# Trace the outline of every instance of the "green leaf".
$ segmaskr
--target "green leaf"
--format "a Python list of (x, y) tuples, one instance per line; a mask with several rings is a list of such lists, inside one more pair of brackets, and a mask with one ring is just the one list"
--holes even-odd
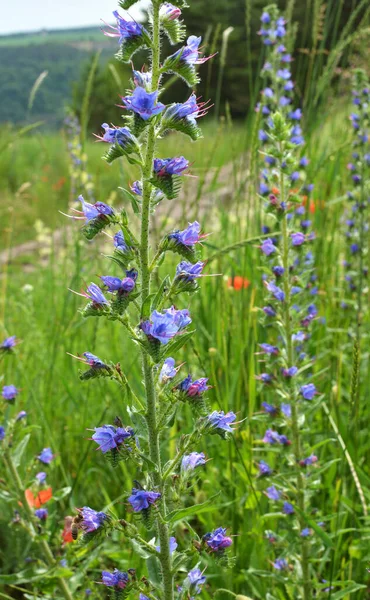
[(131, 543), (136, 554), (137, 554), (142, 558), (146, 560), (152, 555), (146, 551), (135, 539), (130, 539)]
[(132, 422), (135, 433), (144, 439), (148, 439), (148, 434), (147, 425), (144, 414), (136, 409), (134, 406), (127, 406), (127, 411), (130, 418)]
[(156, 310), (159, 303), (166, 289), (170, 284), (170, 279), (169, 275), (166, 275), (166, 276), (162, 281), (157, 292), (154, 297), (151, 306), (151, 311)]
[(21, 460), (24, 452), (29, 442), (30, 438), (30, 434), (27, 434), (20, 442), (17, 446), (12, 453), (12, 458), (14, 465), (16, 468), (20, 466)]
[(37, 581), (46, 577), (48, 573), (51, 573), (46, 569), (41, 569), (29, 568), (24, 570), (17, 573), (13, 573), (8, 575), (0, 575), (0, 584), (3, 585), (9, 584), (16, 585), (33, 582)]
[(162, 584), (162, 576), (160, 568), (159, 560), (154, 556), (152, 555), (147, 559), (146, 563), (148, 571), (150, 582), (154, 584), (154, 585), (158, 585)]
[(149, 318), (151, 313), (152, 301), (156, 294), (152, 293), (147, 296), (144, 301), (142, 305), (141, 314), (141, 319), (145, 320)]
[(362, 589), (366, 588), (368, 586), (361, 584), (356, 584), (356, 583), (349, 586), (344, 589), (337, 592), (331, 595), (331, 600), (339, 600), (343, 598), (347, 595)]
[(195, 505), (170, 512), (167, 516), (167, 522), (172, 523), (186, 519), (191, 516), (217, 509), (212, 503), (220, 494), (220, 492), (218, 492), (203, 503)]
[(334, 548), (334, 543), (328, 534), (313, 520), (305, 513), (299, 509), (299, 508), (296, 504), (294, 507), (297, 512), (303, 517), (309, 527), (313, 529), (317, 535), (321, 538), (326, 547)]
[(53, 496), (53, 498), (55, 501), (59, 501), (67, 496), (71, 493), (72, 488), (69, 486), (62, 488), (56, 492)]
[(194, 334), (196, 332), (192, 331), (185, 334), (183, 334), (179, 336), (174, 340), (166, 345), (165, 348), (162, 353), (162, 356), (169, 356), (175, 353), (183, 347), (190, 339)]

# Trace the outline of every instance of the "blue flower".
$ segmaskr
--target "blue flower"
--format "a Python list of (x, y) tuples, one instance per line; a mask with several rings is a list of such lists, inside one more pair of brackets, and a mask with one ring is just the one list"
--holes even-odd
[(228, 547), (232, 544), (232, 539), (226, 536), (226, 528), (219, 527), (214, 531), (203, 536), (203, 539), (208, 547), (214, 552), (218, 552), (222, 551)]
[(193, 470), (197, 467), (205, 464), (206, 462), (204, 453), (193, 452), (188, 455), (184, 455), (181, 463), (181, 467), (182, 471), (189, 471)]
[(177, 175), (181, 175), (188, 169), (189, 163), (182, 155), (181, 157), (161, 159), (154, 159), (153, 167), (154, 171), (158, 177), (161, 177)]
[(262, 309), (266, 315), (272, 317), (276, 316), (276, 311), (269, 305), (270, 306), (266, 306)]
[(285, 293), (282, 289), (277, 286), (272, 282), (265, 282), (266, 287), (269, 292), (280, 302), (284, 302), (285, 298)]
[(263, 12), (260, 19), (263, 24), (267, 24), (270, 23), (271, 19), (271, 18), (268, 12)]
[(268, 384), (272, 382), (273, 378), (272, 375), (271, 375), (267, 373), (261, 373), (260, 375), (256, 377), (258, 380), (262, 381), (262, 383)]
[(22, 420), (22, 419), (27, 417), (27, 412), (25, 411), (20, 411), (17, 415), (15, 420), (18, 422), (18, 421)]
[(139, 86), (144, 88), (146, 89), (151, 86), (152, 78), (152, 73), (149, 71), (146, 72), (133, 70), (133, 79), (135, 86)]
[(132, 488), (132, 495), (128, 499), (128, 501), (131, 505), (134, 511), (135, 512), (139, 512), (147, 509), (158, 500), (161, 496), (161, 494), (153, 491), (145, 491), (147, 490)]
[(35, 477), (37, 481), (40, 485), (44, 483), (45, 483), (47, 476), (48, 475), (44, 472), (38, 472)]
[(286, 403), (282, 403), (281, 406), (281, 411), (285, 417), (290, 418), (291, 418), (291, 405)]
[(178, 370), (175, 366), (175, 361), (172, 357), (168, 357), (164, 362), (159, 375), (159, 382), (164, 383), (176, 376)]
[(85, 533), (91, 533), (98, 530), (109, 518), (107, 514), (101, 511), (99, 512), (94, 510), (89, 507), (84, 507), (79, 510), (81, 517), (82, 515), (81, 527)]
[(272, 238), (268, 238), (264, 240), (263, 241), (260, 247), (261, 251), (267, 256), (269, 256), (277, 250), (276, 246), (274, 244)]
[(295, 366), (291, 366), (293, 367), (285, 368), (282, 371), (282, 372), (284, 376), (290, 378), (294, 376), (298, 372), (298, 368)]
[(262, 460), (258, 462), (259, 475), (262, 477), (270, 476), (272, 473), (273, 472), (271, 468), (265, 461)]
[(97, 443), (102, 453), (106, 453), (110, 450), (117, 449), (120, 445), (124, 443), (125, 439), (129, 438), (134, 436), (134, 432), (132, 428), (116, 427), (112, 425), (105, 425), (100, 427), (94, 428), (95, 432), (91, 439)]
[(101, 136), (96, 136), (99, 140), (112, 144), (116, 144), (124, 148), (133, 143), (135, 140), (129, 129), (125, 127), (118, 128), (114, 127), (109, 127), (108, 123), (103, 123), (102, 127), (106, 132)]
[(74, 219), (82, 219), (88, 222), (94, 219), (103, 219), (109, 216), (114, 215), (114, 211), (111, 207), (106, 204), (102, 202), (98, 202), (91, 204), (85, 201), (81, 194), (78, 198), (82, 205), (82, 211), (73, 208), (72, 211), (77, 215), (67, 215)]
[[(175, 537), (170, 537), (169, 542), (169, 547), (171, 556), (178, 546), (178, 544)], [(157, 547), (156, 545), (156, 549), (160, 554), (160, 545), (158, 545)]]
[(207, 384), (208, 378), (202, 378), (193, 381), (190, 375), (182, 381), (177, 387), (180, 391), (185, 392), (187, 396), (192, 397), (199, 396), (209, 389), (209, 387)]
[(108, 25), (109, 28), (116, 32), (104, 31), (104, 34), (109, 37), (119, 37), (119, 43), (122, 44), (126, 40), (142, 35), (144, 30), (142, 26), (138, 23), (134, 21), (127, 21), (119, 15), (118, 11), (114, 11), (113, 14), (116, 19), (117, 24), (115, 28), (114, 26)]
[(140, 86), (135, 88), (135, 89), (131, 96), (127, 96), (122, 98), (123, 103), (127, 109), (131, 110), (140, 116), (145, 121), (160, 113), (165, 109), (165, 105), (160, 102), (157, 102), (158, 90), (150, 93)]
[(181, 231), (177, 230), (169, 234), (168, 238), (173, 240), (178, 244), (184, 245), (188, 247), (194, 246), (195, 244), (199, 242), (204, 235), (201, 235), (200, 232), (201, 228), (199, 223), (196, 221), (192, 223), (189, 223), (189, 225), (186, 229)]
[(115, 587), (119, 589), (124, 589), (129, 581), (129, 577), (127, 573), (119, 571), (119, 570), (115, 568), (113, 572), (105, 571), (102, 572), (102, 581), (103, 585), (110, 587)]
[(263, 344), (259, 344), (259, 346), (264, 354), (271, 354), (275, 355), (279, 354), (279, 348), (266, 343), (261, 343)]
[(105, 297), (101, 290), (95, 283), (91, 283), (88, 287), (86, 291), (82, 295), (89, 299), (94, 305), (99, 306), (105, 305), (109, 303), (108, 302)]
[(45, 464), (50, 464), (54, 458), (54, 455), (50, 447), (46, 448), (45, 447), (37, 457), (39, 461)]
[(146, 335), (156, 339), (163, 344), (165, 344), (176, 335), (186, 326), (191, 323), (191, 318), (187, 309), (177, 310), (173, 307), (169, 309), (165, 309), (163, 313), (157, 311), (153, 311), (150, 318), (150, 321), (144, 321), (141, 325), (142, 330)]
[(266, 496), (271, 500), (276, 501), (280, 500), (282, 494), (283, 493), (274, 486), (271, 486), (267, 488), (265, 492)]
[(312, 400), (317, 393), (317, 392), (316, 388), (314, 384), (310, 383), (311, 384), (306, 384), (302, 386), (301, 385), (300, 392), (304, 399), (308, 400)]
[(272, 270), (274, 274), (277, 278), (282, 276), (283, 275), (285, 270), (284, 267), (277, 265), (272, 268)]
[(208, 111), (207, 102), (202, 102), (198, 103), (197, 98), (193, 92), (186, 102), (182, 103), (177, 103), (171, 106), (167, 109), (165, 117), (168, 119), (186, 119), (192, 123), (192, 124), (196, 124), (196, 119), (204, 116)]
[(104, 284), (107, 288), (108, 292), (112, 293), (116, 292), (129, 294), (135, 287), (135, 279), (129, 276), (121, 280), (120, 278), (109, 276), (101, 276), (100, 278)]
[(202, 38), (195, 36), (189, 36), (187, 40), (187, 44), (182, 48), (176, 52), (172, 56), (173, 58), (177, 58), (181, 61), (191, 66), (197, 64), (201, 64), (207, 61), (210, 57), (204, 58), (206, 57), (200, 58), (199, 55), (199, 46), (201, 42)]
[(185, 581), (190, 584), (191, 588), (195, 593), (199, 594), (201, 591), (201, 586), (206, 582), (206, 578), (203, 574), (200, 569), (196, 567), (189, 572)]
[(286, 501), (283, 503), (283, 507), (282, 509), (283, 513), (287, 515), (291, 515), (295, 512), (294, 508), (292, 504)]
[(291, 442), (290, 442), (284, 434), (280, 434), (272, 429), (268, 429), (265, 433), (263, 439), (262, 437), (262, 442), (267, 443), (272, 445), (276, 444), (285, 445), (290, 445)]
[(15, 400), (15, 399), (18, 395), (20, 390), (17, 388), (12, 384), (8, 385), (4, 385), (2, 389), (2, 397), (7, 401), (11, 402)]
[(289, 566), (285, 558), (278, 558), (272, 563), (274, 568), (277, 570), (281, 571), (282, 570), (286, 570), (288, 567)]
[(8, 351), (12, 349), (13, 347), (17, 345), (18, 341), (19, 340), (15, 337), (17, 336), (11, 336), (7, 338), (1, 343), (0, 348), (2, 350)]
[(213, 428), (220, 429), (227, 432), (233, 432), (231, 425), (235, 424), (236, 415), (232, 412), (224, 413), (224, 411), (216, 412), (218, 411), (213, 411), (207, 418), (210, 424)]
[(302, 529), (301, 533), (301, 537), (309, 537), (312, 533), (312, 532), (310, 528), (306, 528)]
[(177, 265), (176, 270), (176, 278), (184, 280), (187, 282), (190, 282), (202, 276), (202, 271), (206, 263), (203, 261), (198, 261), (197, 263), (193, 264), (186, 261), (182, 261)]
[(286, 68), (282, 69), (278, 69), (276, 73), (277, 78), (285, 80), (289, 80), (291, 77), (291, 72)]
[(293, 111), (291, 111), (288, 115), (290, 119), (295, 120), (300, 120), (302, 117), (302, 112), (300, 108), (298, 108)]
[(45, 508), (40, 508), (36, 510), (35, 511), (35, 516), (42, 521), (46, 520), (48, 516), (48, 510)]
[(5, 436), (5, 428), (2, 426), (0, 426), (0, 441), (4, 440)]
[(298, 233), (292, 233), (291, 236), (293, 246), (300, 246), (305, 242), (305, 238), (306, 239), (304, 234), (300, 232), (296, 232)]
[(299, 461), (300, 466), (304, 467), (305, 466), (310, 466), (317, 462), (318, 460), (317, 456), (313, 454), (311, 454), (311, 455)]
[(279, 411), (278, 410), (275, 406), (270, 404), (266, 402), (262, 402), (261, 405), (265, 412), (270, 415), (272, 416), (276, 416), (277, 415)]
[(125, 241), (122, 231), (118, 231), (114, 236), (113, 240), (114, 246), (117, 250), (124, 253), (128, 251), (128, 247)]

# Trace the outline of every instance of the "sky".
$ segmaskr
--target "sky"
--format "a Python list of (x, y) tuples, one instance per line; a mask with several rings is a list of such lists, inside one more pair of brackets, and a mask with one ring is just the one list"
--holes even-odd
[[(3, 3), (1, 11), (0, 34), (5, 34), (32, 31), (37, 31), (43, 29), (61, 29), (101, 24), (99, 19), (112, 22), (112, 11), (117, 9), (118, 4), (117, 0), (63, 0), (59, 2), (52, 0), (17, 0), (16, 7), (13, 3), (8, 1)], [(140, 14), (140, 7), (148, 6), (148, 0), (141, 0), (130, 9), (130, 15), (137, 19)], [(125, 11), (119, 10), (123, 17)]]

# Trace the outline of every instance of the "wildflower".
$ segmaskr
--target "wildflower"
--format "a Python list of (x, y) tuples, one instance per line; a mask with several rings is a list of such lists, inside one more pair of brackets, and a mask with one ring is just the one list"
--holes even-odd
[(2, 389), (2, 396), (5, 400), (9, 402), (13, 402), (18, 395), (20, 391), (18, 388), (17, 388), (12, 384), (8, 385), (4, 385)]
[(182, 62), (188, 65), (192, 66), (196, 64), (202, 64), (211, 58), (211, 56), (207, 57), (199, 57), (199, 47), (202, 38), (194, 36), (189, 36), (187, 40), (187, 44), (182, 48), (173, 54), (171, 58), (178, 58)]
[(0, 426), (0, 441), (4, 440), (5, 436), (5, 428), (2, 426)]
[(305, 241), (305, 236), (303, 233), (299, 232), (295, 233), (292, 233), (291, 236), (293, 246), (298, 246), (302, 245)]
[(44, 521), (47, 519), (48, 515), (48, 510), (45, 508), (40, 508), (36, 510), (35, 511), (35, 516), (42, 521)]
[(276, 416), (278, 413), (279, 412), (278, 409), (274, 406), (266, 402), (262, 402), (261, 406), (262, 406), (266, 413), (272, 416)]
[(117, 144), (123, 148), (128, 147), (134, 143), (135, 143), (135, 139), (128, 128), (124, 127), (119, 128), (117, 127), (109, 127), (108, 123), (103, 123), (102, 127), (105, 133), (101, 136), (95, 136), (100, 140), (112, 144)]
[(3, 340), (3, 341), (0, 345), (0, 350), (5, 351), (11, 351), (19, 342), (15, 335), (13, 335)]
[(292, 413), (291, 409), (291, 405), (286, 403), (282, 403), (281, 406), (281, 411), (284, 416), (288, 418), (291, 418), (291, 413)]
[(41, 484), (45, 483), (47, 476), (48, 475), (44, 472), (40, 472), (38, 473), (37, 473), (35, 477), (36, 477), (37, 482), (41, 485)]
[(298, 368), (295, 366), (291, 366), (293, 367), (285, 368), (282, 371), (283, 376), (289, 378), (293, 377), (298, 372)]
[(232, 288), (238, 291), (248, 288), (250, 284), (249, 280), (240, 276), (236, 276), (232, 277), (229, 277), (227, 281), (228, 288)]
[(91, 439), (95, 441), (98, 445), (98, 447), (102, 452), (104, 454), (111, 450), (119, 448), (119, 446), (123, 444), (125, 440), (129, 438), (134, 436), (134, 432), (132, 428), (116, 427), (112, 425), (105, 425), (100, 427), (94, 428), (95, 432)]
[(275, 569), (280, 571), (285, 570), (288, 568), (288, 564), (285, 558), (277, 558), (272, 564)]
[(267, 354), (271, 354), (275, 355), (279, 354), (279, 348), (266, 343), (261, 343), (263, 344), (259, 344), (259, 346), (262, 350), (263, 353)]
[(301, 385), (300, 392), (304, 399), (308, 400), (312, 400), (317, 393), (317, 392), (316, 388), (314, 384), (310, 383), (311, 384), (306, 384), (302, 386)]
[(226, 528), (219, 527), (211, 533), (207, 533), (203, 538), (206, 544), (211, 551), (218, 552), (222, 551), (228, 547), (232, 544), (232, 539), (226, 536)]
[(185, 119), (192, 124), (196, 124), (196, 119), (201, 117), (205, 115), (208, 110), (207, 103), (204, 102), (198, 103), (197, 98), (193, 92), (186, 102), (182, 103), (177, 103), (169, 107), (166, 112), (165, 117), (168, 120), (172, 119), (177, 120)]
[(81, 294), (82, 295), (87, 298), (92, 302), (94, 306), (99, 307), (109, 304), (101, 290), (95, 283), (91, 283), (88, 287), (86, 291)]
[(290, 442), (284, 434), (280, 434), (272, 429), (268, 429), (265, 433), (263, 439), (262, 437), (262, 442), (267, 443), (272, 445), (276, 444), (285, 445), (290, 445)]
[(168, 380), (174, 378), (177, 373), (178, 369), (174, 367), (175, 363), (175, 358), (174, 360), (171, 356), (164, 361), (164, 362), (161, 370), (159, 376), (159, 381), (162, 383), (166, 383)]
[(312, 533), (311, 529), (309, 528), (304, 528), (303, 530), (302, 528), (301, 534), (300, 532), (301, 537), (309, 537)]
[(143, 27), (138, 23), (134, 21), (127, 21), (119, 15), (118, 11), (114, 11), (113, 14), (116, 19), (117, 23), (116, 27), (110, 26), (107, 26), (111, 29), (116, 31), (116, 33), (108, 32), (104, 31), (104, 34), (109, 37), (119, 37), (119, 43), (122, 44), (125, 40), (142, 35), (143, 31)]
[(114, 246), (117, 250), (124, 253), (128, 251), (128, 247), (125, 241), (122, 231), (118, 231), (114, 236), (113, 240)]
[(143, 510), (147, 509), (158, 500), (161, 496), (161, 494), (153, 491), (145, 491), (147, 490), (132, 488), (132, 495), (128, 499), (128, 500), (132, 507), (135, 512), (139, 512)]
[(127, 294), (131, 292), (135, 287), (135, 279), (128, 276), (121, 280), (121, 279), (117, 277), (105, 276), (101, 276), (100, 278), (103, 282), (106, 287), (108, 292), (112, 293), (117, 292), (121, 294)]
[(181, 470), (186, 472), (194, 470), (197, 467), (205, 464), (206, 462), (204, 453), (193, 452), (188, 455), (184, 455), (181, 464)]
[(165, 309), (163, 313), (157, 311), (153, 311), (150, 318), (150, 321), (144, 321), (141, 325), (142, 330), (146, 335), (156, 339), (163, 344), (165, 344), (191, 322), (189, 311), (185, 309), (181, 310), (176, 310), (173, 306), (169, 309)]
[(278, 301), (283, 302), (284, 302), (285, 298), (285, 293), (282, 289), (277, 286), (272, 282), (266, 282), (265, 284), (267, 289)]
[(74, 219), (80, 219), (85, 220), (88, 222), (94, 219), (106, 219), (106, 217), (114, 215), (114, 211), (111, 207), (106, 204), (102, 202), (98, 202), (91, 204), (85, 201), (82, 195), (77, 198), (81, 202), (82, 208), (81, 212), (73, 208), (72, 211), (77, 215), (67, 215)]
[(291, 515), (295, 512), (294, 508), (292, 504), (286, 501), (283, 503), (283, 507), (282, 509), (283, 513), (287, 515)]
[(84, 352), (83, 355), (85, 357), (85, 361), (83, 361), (93, 369), (106, 369), (107, 365), (99, 358), (93, 354), (89, 352)]
[(262, 243), (260, 247), (261, 251), (267, 256), (269, 256), (273, 253), (276, 252), (277, 249), (273, 242), (271, 238), (266, 238)]
[(187, 396), (192, 397), (199, 396), (209, 389), (209, 387), (207, 384), (208, 378), (202, 378), (193, 381), (190, 375), (180, 383), (177, 387), (180, 391), (185, 392)]
[(18, 421), (22, 420), (22, 419), (27, 417), (27, 412), (25, 411), (20, 411), (17, 415), (15, 420)]
[(206, 582), (206, 578), (203, 574), (200, 569), (196, 567), (189, 572), (186, 578), (190, 585), (192, 590), (197, 594), (201, 593), (201, 586)]
[(305, 466), (310, 466), (318, 461), (318, 459), (316, 455), (312, 454), (311, 455), (299, 461), (300, 466), (304, 467)]
[(54, 455), (52, 452), (51, 448), (47, 447), (49, 448), (44, 448), (41, 452), (37, 457), (39, 461), (45, 464), (50, 464), (53, 459), (54, 459)]
[(102, 582), (104, 586), (110, 587), (114, 587), (120, 589), (124, 589), (129, 581), (129, 577), (126, 572), (122, 572), (115, 568), (113, 572), (105, 571), (102, 572)]
[(187, 282), (190, 282), (202, 276), (202, 271), (205, 265), (205, 261), (198, 261), (197, 263), (193, 264), (186, 261), (182, 261), (177, 265), (176, 270), (176, 278), (181, 279)]
[(162, 19), (170, 20), (174, 20), (181, 16), (181, 12), (180, 8), (174, 6), (170, 3), (169, 2), (165, 2), (161, 5), (160, 9), (159, 14)]
[(181, 175), (188, 169), (189, 163), (182, 155), (181, 157), (161, 159), (154, 159), (153, 168), (158, 177), (163, 177), (177, 175)]
[(86, 533), (91, 533), (98, 530), (109, 518), (107, 514), (101, 511), (99, 512), (94, 510), (89, 507), (84, 507), (79, 510), (82, 517), (82, 520), (80, 525), (82, 530)]
[(281, 491), (276, 489), (275, 486), (271, 486), (267, 488), (265, 492), (266, 496), (271, 500), (276, 501), (280, 500), (282, 493)]
[(213, 411), (207, 418), (210, 424), (213, 428), (222, 430), (226, 432), (233, 432), (231, 425), (235, 424), (236, 415), (232, 412), (224, 413), (224, 411), (216, 412), (218, 411)]
[(277, 278), (281, 277), (284, 273), (284, 267), (277, 265), (272, 268), (272, 270), (274, 274)]
[(258, 464), (259, 474), (261, 477), (270, 476), (272, 473), (273, 472), (271, 468), (265, 461), (261, 460)]
[(272, 382), (273, 378), (273, 376), (267, 373), (262, 373), (258, 376), (256, 376), (256, 379), (260, 380), (263, 383), (268, 384)]
[(195, 221), (194, 223), (189, 223), (189, 225), (186, 229), (182, 231), (178, 230), (168, 235), (168, 239), (173, 239), (177, 244), (181, 244), (185, 246), (193, 246), (200, 241), (201, 238), (206, 236), (200, 234), (201, 227), (199, 223)]
[(158, 90), (151, 93), (147, 92), (143, 87), (136, 87), (131, 96), (127, 96), (122, 98), (123, 103), (128, 110), (131, 110), (140, 116), (145, 121), (146, 121), (162, 112), (165, 108), (165, 105), (160, 102), (157, 102)]
[[(169, 542), (169, 547), (171, 556), (178, 546), (178, 544), (175, 537), (170, 537)], [(156, 549), (160, 554), (160, 545), (158, 545), (157, 547), (156, 545)]]
[(133, 79), (135, 86), (139, 86), (145, 88), (145, 90), (148, 86), (150, 88), (152, 80), (152, 73), (149, 71), (146, 72), (133, 70)]

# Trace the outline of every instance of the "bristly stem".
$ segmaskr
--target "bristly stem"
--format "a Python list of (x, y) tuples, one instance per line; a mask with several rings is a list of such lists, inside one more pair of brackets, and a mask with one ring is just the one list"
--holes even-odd
[[(23, 505), (29, 520), (30, 525), (34, 530), (34, 521), (35, 519), (31, 509), (25, 499), (25, 494), (24, 496), (25, 489), (15, 465), (10, 454), (6, 451), (4, 454), (4, 461), (12, 477), (13, 482), (16, 488), (19, 500)], [(43, 550), (44, 556), (47, 564), (50, 567), (56, 566), (56, 562), (52, 552), (48, 543), (45, 539), (40, 536), (39, 543)], [(57, 580), (61, 593), (66, 600), (73, 600), (73, 597), (66, 582), (63, 578), (59, 577)]]
[[(294, 362), (291, 323), (291, 295), (290, 274), (289, 251), (289, 241), (288, 222), (285, 214), (282, 220), (282, 260), (284, 269), (283, 278), (283, 286), (285, 297), (283, 305), (283, 322), (286, 338), (287, 362), (289, 367), (293, 366)], [(298, 467), (301, 456), (301, 448), (297, 404), (297, 399), (292, 392), (291, 410), (293, 451), (296, 465), (297, 504), (299, 509), (299, 513), (298, 518), (301, 531), (305, 526), (305, 522), (304, 518), (305, 508), (304, 481), (301, 472)], [(307, 540), (301, 537), (301, 564), (303, 579), (303, 584), (304, 600), (311, 600), (311, 586), (309, 570), (309, 549)], [(280, 188), (281, 202), (288, 202), (285, 196), (284, 173), (282, 167), (280, 167)]]
[[(155, 126), (153, 122), (149, 124), (147, 138), (147, 147), (144, 165), (142, 172), (142, 203), (140, 249), (141, 293), (141, 308), (143, 308), (146, 299), (150, 293), (149, 242), (150, 206), (152, 187), (150, 180), (152, 173), (154, 156), (156, 143)], [(162, 479), (162, 467), (159, 443), (159, 435), (156, 410), (156, 404), (157, 400), (151, 360), (143, 349), (142, 354), (142, 362), (146, 399), (146, 418), (149, 440), (149, 450), (150, 458), (156, 466), (153, 476), (154, 482), (161, 493), (162, 517), (166, 516), (165, 490)], [(163, 600), (173, 600), (173, 581), (168, 528), (164, 520), (157, 518), (157, 525), (160, 549), (159, 558), (161, 566), (163, 582)], [(160, 39), (159, 4), (158, 0), (153, 0), (152, 33), (152, 91), (157, 91), (160, 73)]]

